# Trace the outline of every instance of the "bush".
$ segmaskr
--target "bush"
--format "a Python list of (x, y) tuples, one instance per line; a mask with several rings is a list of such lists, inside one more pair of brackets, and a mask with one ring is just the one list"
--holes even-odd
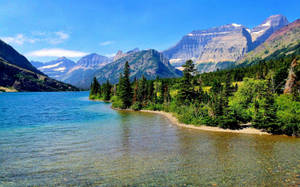
[(231, 109), (232, 110), (236, 113), (238, 117), (238, 121), (240, 121), (244, 123), (249, 122), (250, 122), (252, 118), (254, 115), (254, 99), (265, 90), (266, 90), (267, 86), (267, 81), (263, 80), (258, 80), (250, 79), (246, 78), (238, 89), (238, 90), (234, 95), (234, 96), (229, 99), (229, 105)]
[(142, 106), (143, 105), (139, 102), (135, 102), (131, 107), (131, 109), (137, 111), (141, 110)]
[(117, 108), (124, 109), (124, 105), (120, 98), (118, 96), (114, 96), (111, 98), (112, 106), (113, 108)]
[(300, 102), (293, 100), (293, 96), (291, 95), (281, 95), (277, 97), (276, 96), (275, 102), (277, 106), (277, 117), (280, 122), (282, 125), (281, 130), (286, 134), (291, 135), (300, 136)]

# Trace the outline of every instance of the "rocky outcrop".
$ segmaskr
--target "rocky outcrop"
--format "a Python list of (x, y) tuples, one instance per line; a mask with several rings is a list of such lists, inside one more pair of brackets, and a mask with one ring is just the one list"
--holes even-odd
[(163, 55), (155, 50), (151, 49), (149, 50), (145, 50), (128, 54), (126, 56), (119, 59), (107, 65), (95, 72), (94, 76), (102, 83), (108, 80), (112, 83), (117, 83), (119, 79), (119, 75), (123, 72), (126, 61), (128, 61), (130, 66), (131, 74), (130, 78), (133, 79), (134, 77), (138, 79), (144, 75), (147, 79), (155, 79), (157, 76), (161, 78), (165, 78), (178, 77), (182, 75), (181, 71), (175, 69)]
[(297, 59), (294, 59), (291, 64), (291, 68), (290, 68), (288, 77), (285, 84), (284, 90), (284, 94), (291, 94), (293, 91), (293, 89), (297, 89), (298, 86), (299, 88), (300, 83), (299, 83), (295, 70), (296, 72), (296, 67), (299, 65), (297, 61)]
[(122, 50), (119, 50), (116, 54), (113, 59), (113, 61), (115, 61), (127, 55), (125, 54), (124, 54)]
[(113, 59), (113, 61), (115, 61), (130, 54), (132, 54), (140, 51), (139, 48), (135, 48), (131, 50), (130, 50), (125, 53), (124, 54), (122, 50), (119, 50), (116, 54)]

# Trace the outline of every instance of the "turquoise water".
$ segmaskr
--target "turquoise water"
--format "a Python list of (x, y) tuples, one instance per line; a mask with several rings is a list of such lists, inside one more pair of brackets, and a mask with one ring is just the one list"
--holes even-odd
[(62, 92), (58, 93), (6, 93), (0, 94), (0, 186), (83, 186), (87, 185), (96, 186), (116, 186), (120, 185), (139, 186), (164, 186), (168, 185), (183, 186), (201, 186), (295, 186), (300, 185), (300, 139), (281, 136), (268, 136), (207, 132), (177, 127), (161, 115), (137, 112), (122, 112), (112, 110), (108, 103), (88, 101), (88, 92)]

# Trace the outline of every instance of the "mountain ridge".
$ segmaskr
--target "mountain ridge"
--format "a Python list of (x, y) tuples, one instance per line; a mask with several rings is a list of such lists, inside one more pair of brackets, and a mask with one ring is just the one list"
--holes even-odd
[[(195, 30), (182, 37), (182, 39), (173, 46), (162, 52), (170, 61), (173, 66), (181, 66), (185, 61), (190, 59), (194, 61), (199, 71), (204, 72), (215, 71), (217, 66), (213, 63), (220, 63), (219, 66), (222, 69), (229, 67), (228, 64), (232, 65), (236, 61), (242, 58), (248, 52), (254, 49), (266, 40), (272, 33), (286, 25), (288, 22), (287, 18), (281, 15), (273, 15), (264, 20), (261, 24), (255, 27), (251, 30), (244, 26), (243, 25), (234, 23), (201, 30)], [(261, 34), (256, 35), (254, 41), (253, 38), (256, 32)], [(229, 63), (223, 63), (225, 62), (231, 62)]]
[(163, 55), (157, 51), (153, 49), (143, 50), (138, 52), (132, 53), (113, 62), (105, 66), (97, 71), (94, 75), (98, 80), (98, 81), (102, 83), (108, 80), (113, 83), (118, 82), (120, 73), (123, 72), (125, 62), (128, 61), (131, 68), (131, 81), (134, 77), (138, 79), (144, 76), (148, 79), (154, 79), (158, 76), (161, 78), (165, 78), (178, 77), (182, 75), (181, 71), (175, 69)]

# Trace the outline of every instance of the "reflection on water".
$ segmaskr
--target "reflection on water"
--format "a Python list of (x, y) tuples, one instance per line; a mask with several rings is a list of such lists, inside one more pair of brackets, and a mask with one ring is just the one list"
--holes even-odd
[(139, 186), (143, 184), (152, 186), (171, 185), (181, 186), (186, 185), (197, 186), (201, 185), (212, 186), (283, 186), (300, 184), (300, 139), (281, 136), (267, 136), (206, 132), (181, 128), (171, 124), (167, 119), (160, 115), (137, 112), (123, 112), (111, 110), (109, 104), (87, 101), (87, 92), (72, 92), (70, 93), (22, 93), (0, 94), (0, 186), (19, 186), (70, 185), (90, 185), (94, 186), (105, 185), (122, 185)]

